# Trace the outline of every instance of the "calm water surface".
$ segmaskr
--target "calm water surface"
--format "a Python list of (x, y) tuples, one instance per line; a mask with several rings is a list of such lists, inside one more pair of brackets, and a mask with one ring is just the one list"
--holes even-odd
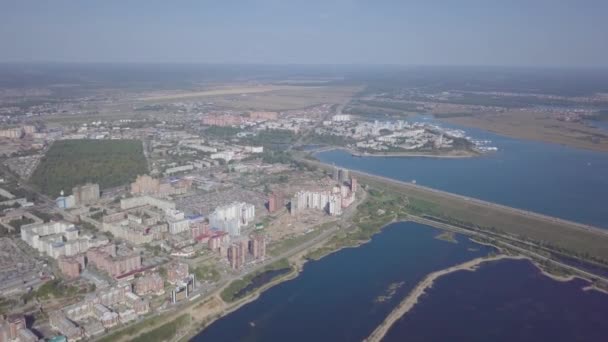
[[(361, 247), (342, 250), (318, 261), (307, 263), (300, 277), (269, 289), (256, 301), (217, 321), (196, 337), (194, 341), (360, 341), (369, 335), (420, 280), (429, 273), (486, 254), (492, 249), (472, 243), (458, 235), (460, 243), (454, 244), (434, 239), (439, 231), (414, 223), (396, 223)], [(608, 341), (608, 296), (595, 292), (582, 291), (583, 281), (557, 282), (545, 277), (528, 261), (502, 261), (484, 265), (476, 272), (457, 272), (440, 279), (416, 307), (389, 331), (385, 341)], [(516, 140), (479, 130), (466, 128), (467, 133), (474, 138), (491, 140), (500, 151), (479, 158), (465, 159), (398, 158), (357, 158), (339, 150), (317, 154), (322, 161), (406, 181), (416, 180), (419, 184), (512, 206), (608, 228), (608, 212), (606, 208), (608, 189), (608, 155), (544, 143)], [(386, 295), (390, 284), (402, 284), (388, 301), (377, 302), (378, 296)]]
[(410, 341), (531, 341), (606, 341), (608, 337), (608, 296), (598, 292), (581, 290), (587, 283), (577, 280), (564, 283), (555, 281), (542, 275), (530, 262), (517, 260), (505, 260), (482, 265), (475, 273), (463, 272), (453, 273), (439, 279), (414, 309), (395, 324), (385, 337), (385, 342)]
[(476, 129), (464, 128), (468, 135), (474, 138), (491, 140), (500, 151), (475, 158), (454, 159), (424, 158), (420, 157), (410, 158), (353, 157), (349, 153), (337, 150), (319, 153), (315, 156), (322, 161), (353, 169), (359, 170), (404, 181), (416, 180), (418, 184), (519, 208), (594, 225), (608, 229), (608, 210), (606, 206), (608, 199), (608, 154), (577, 149), (545, 143), (513, 139)]
[[(298, 278), (280, 284), (263, 293), (260, 298), (216, 322), (193, 340), (197, 341), (360, 341), (370, 333), (417, 283), (429, 273), (487, 254), (491, 248), (474, 244), (464, 237), (458, 236), (460, 243), (456, 244), (434, 239), (439, 230), (409, 222), (392, 224), (386, 228), (384, 232), (373, 237), (372, 241), (357, 248), (344, 249), (318, 261), (307, 263)], [(376, 301), (378, 296), (386, 295), (389, 285), (404, 282), (391, 299), (380, 303)]]

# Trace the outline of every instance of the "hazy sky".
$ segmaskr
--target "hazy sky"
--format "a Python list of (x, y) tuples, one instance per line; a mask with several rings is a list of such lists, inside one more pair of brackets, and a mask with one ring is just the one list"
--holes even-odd
[(591, 66), (608, 66), (608, 1), (575, 0), (411, 0), (314, 0), (292, 1), (286, 0), (132, 1), (0, 0), (0, 61), (148, 62), (225, 63), (336, 64), (546, 65)]

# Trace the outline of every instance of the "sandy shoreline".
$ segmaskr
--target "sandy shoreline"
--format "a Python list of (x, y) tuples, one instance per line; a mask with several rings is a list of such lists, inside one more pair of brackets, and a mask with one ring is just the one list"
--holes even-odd
[(480, 264), (487, 262), (495, 261), (503, 259), (524, 259), (524, 257), (516, 256), (510, 256), (502, 254), (494, 257), (484, 257), (478, 258), (438, 271), (432, 273), (428, 275), (420, 282), (416, 286), (407, 296), (364, 341), (369, 342), (375, 342), (380, 341), (394, 324), (397, 321), (413, 308), (418, 302), (420, 298), (427, 290), (433, 286), (435, 280), (445, 275), (455, 272), (464, 270), (469, 271), (475, 271)]
[(604, 294), (608, 294), (608, 290), (607, 290), (600, 288), (597, 287), (593, 285), (589, 285), (585, 287), (584, 286), (583, 291), (596, 291)]

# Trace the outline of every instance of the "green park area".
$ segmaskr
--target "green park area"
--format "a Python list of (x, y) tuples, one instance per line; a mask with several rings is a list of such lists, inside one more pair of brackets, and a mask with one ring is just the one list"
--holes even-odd
[(34, 172), (30, 180), (40, 191), (51, 196), (58, 196), (61, 190), (70, 195), (72, 187), (90, 182), (99, 184), (101, 188), (107, 188), (122, 185), (134, 180), (138, 174), (147, 174), (147, 163), (143, 151), (143, 147), (140, 141), (132, 140), (64, 140), (54, 142)]
[(191, 320), (191, 316), (188, 314), (182, 314), (176, 318), (153, 329), (153, 327), (160, 322), (167, 319), (168, 315), (162, 315), (150, 318), (132, 325), (126, 328), (106, 336), (98, 340), (100, 342), (106, 342), (123, 340), (147, 342), (155, 342), (168, 341), (175, 336), (177, 332), (187, 326)]

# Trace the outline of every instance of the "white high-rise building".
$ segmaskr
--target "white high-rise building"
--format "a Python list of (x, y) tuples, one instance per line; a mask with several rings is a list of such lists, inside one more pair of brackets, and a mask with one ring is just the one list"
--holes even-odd
[(332, 116), (332, 121), (339, 122), (349, 121), (351, 120), (351, 116), (347, 114), (340, 114)]
[(248, 225), (250, 221), (254, 219), (255, 215), (255, 208), (252, 204), (241, 202), (236, 202), (228, 205), (217, 207), (209, 216), (210, 226), (227, 232), (232, 236), (239, 236), (241, 227)]
[(327, 212), (331, 215), (340, 215), (342, 210), (331, 210), (330, 203), (333, 201), (339, 205), (341, 205), (341, 201), (336, 200), (336, 196), (339, 200), (340, 195), (332, 195), (327, 191), (318, 192), (306, 191), (299, 191), (293, 196), (291, 203), (291, 214), (295, 214), (300, 211), (306, 209), (315, 209), (322, 210)]
[(86, 235), (81, 236), (77, 228), (72, 223), (61, 221), (60, 222), (36, 223), (21, 227), (21, 239), (33, 248), (54, 258), (61, 256), (72, 256), (81, 253), (86, 252), (89, 248), (99, 246), (107, 243), (108, 239), (99, 239)]
[(342, 199), (340, 195), (332, 195), (330, 198), (329, 202), (328, 211), (330, 215), (332, 215), (337, 216), (342, 214), (342, 206), (341, 199)]

